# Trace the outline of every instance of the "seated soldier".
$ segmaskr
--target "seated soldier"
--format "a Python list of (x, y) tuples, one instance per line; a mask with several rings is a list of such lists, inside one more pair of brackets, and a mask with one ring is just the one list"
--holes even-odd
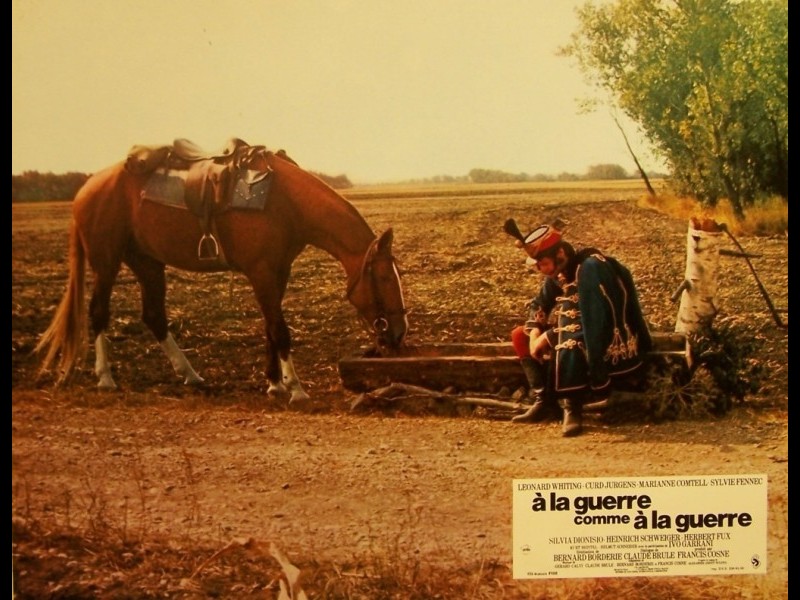
[(515, 245), (527, 254), (529, 266), (544, 276), (539, 291), (530, 301), (527, 321), (511, 331), (511, 340), (530, 386), (529, 397), (532, 403), (529, 409), (513, 420), (541, 420), (546, 413), (545, 385), (548, 384), (563, 412), (562, 432), (564, 436), (578, 435), (582, 430), (582, 407), (585, 402), (597, 402), (608, 398), (612, 385), (612, 379), (631, 374), (638, 370), (652, 344), (650, 334), (642, 313), (631, 274), (627, 268), (615, 259), (594, 248), (576, 249), (564, 240), (560, 231), (549, 225), (539, 226), (526, 236), (511, 233), (518, 230), (515, 225), (506, 232), (517, 238)]

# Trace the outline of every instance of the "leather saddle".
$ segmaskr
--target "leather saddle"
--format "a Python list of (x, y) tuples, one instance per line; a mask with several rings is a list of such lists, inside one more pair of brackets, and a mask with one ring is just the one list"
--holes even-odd
[(263, 209), (269, 192), (271, 169), (257, 164), (255, 159), (267, 152), (265, 146), (252, 146), (238, 138), (231, 138), (219, 152), (208, 152), (187, 139), (179, 138), (172, 145), (156, 146), (135, 145), (128, 153), (125, 163), (125, 170), (136, 175), (147, 175), (148, 179), (142, 191), (142, 198), (176, 206), (183, 206), (200, 220), (202, 235), (198, 245), (198, 258), (202, 260), (216, 260), (220, 258), (220, 248), (213, 231), (213, 216), (231, 208)]

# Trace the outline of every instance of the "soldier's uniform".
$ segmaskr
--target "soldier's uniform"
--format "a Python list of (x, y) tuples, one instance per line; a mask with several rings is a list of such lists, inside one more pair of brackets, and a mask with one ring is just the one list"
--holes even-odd
[(613, 377), (629, 374), (639, 368), (651, 344), (650, 334), (644, 319), (630, 272), (618, 261), (594, 249), (585, 249), (578, 252), (559, 275), (558, 281), (546, 277), (536, 297), (530, 301), (528, 318), (525, 324), (526, 332), (536, 327), (545, 332), (552, 349), (551, 386), (558, 396), (589, 390), (595, 398), (607, 395)]

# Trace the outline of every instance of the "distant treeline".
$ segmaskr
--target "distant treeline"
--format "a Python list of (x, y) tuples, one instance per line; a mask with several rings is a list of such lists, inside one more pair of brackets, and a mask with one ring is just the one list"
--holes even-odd
[[(26, 171), (21, 175), (12, 175), (12, 201), (26, 202), (37, 201), (71, 200), (82, 185), (86, 182), (90, 175), (85, 173), (71, 172), (63, 174), (43, 173), (36, 171)], [(330, 176), (319, 173), (313, 173), (335, 189), (345, 189), (353, 187), (346, 175)]]
[(312, 174), (324, 181), (334, 189), (348, 189), (354, 187), (346, 175), (331, 176), (321, 173), (311, 171)]
[[(415, 179), (400, 183), (418, 184), (455, 183), (509, 183), (542, 182), (592, 181), (605, 180), (623, 180), (640, 178), (639, 171), (629, 173), (621, 166), (617, 164), (599, 164), (589, 167), (585, 175), (563, 172), (557, 175), (545, 174), (512, 173), (500, 170), (484, 169), (477, 168), (473, 169), (466, 175), (461, 176), (441, 175), (423, 179)], [(647, 174), (650, 179), (664, 179), (668, 177), (666, 174), (653, 172)]]
[(597, 180), (619, 180), (639, 177), (638, 173), (628, 174), (623, 167), (617, 164), (600, 164), (591, 166), (583, 176), (565, 172), (555, 176), (543, 174), (530, 175), (526, 173), (508, 173), (496, 170), (478, 169), (472, 169), (469, 173), (469, 180), (475, 183), (498, 183), (562, 181)]
[[(562, 173), (555, 176), (542, 174), (532, 175), (525, 173), (510, 173), (499, 170), (473, 168), (467, 175), (461, 176), (442, 175), (427, 179), (414, 180), (410, 183), (500, 183), (599, 180), (620, 180), (638, 177), (638, 173), (629, 174), (618, 164), (601, 164), (589, 167), (585, 175)], [(12, 201), (37, 201), (70, 200), (90, 176), (84, 173), (72, 172), (63, 174), (43, 173), (36, 171), (27, 171), (20, 175), (12, 175)], [(310, 171), (335, 189), (348, 189), (354, 186), (346, 175), (331, 176), (321, 173)], [(654, 173), (649, 177), (658, 178), (666, 175)]]
[(12, 201), (30, 201), (63, 200), (72, 199), (79, 188), (85, 183), (89, 176), (87, 173), (71, 172), (63, 174), (43, 173), (36, 171), (26, 171), (21, 175), (12, 175)]

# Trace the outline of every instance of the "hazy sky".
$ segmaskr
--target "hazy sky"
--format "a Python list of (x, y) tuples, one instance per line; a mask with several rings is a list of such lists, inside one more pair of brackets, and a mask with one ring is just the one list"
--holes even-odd
[[(180, 136), (215, 151), (231, 136), (276, 150), (282, 147), (305, 168), (331, 175), (346, 174), (353, 183), (377, 183), (443, 175), (464, 176), (474, 167), (532, 174), (584, 173), (592, 164), (615, 163), (632, 172), (635, 166), (607, 109), (581, 116), (577, 101), (592, 93), (572, 60), (555, 55), (578, 25), (573, 9), (584, 2), (565, 0), (12, 0), (12, 175), (35, 169), (42, 172), (95, 171), (122, 159), (133, 144), (165, 144)], [(646, 168), (661, 168), (629, 123), (625, 124), (633, 146)]]

